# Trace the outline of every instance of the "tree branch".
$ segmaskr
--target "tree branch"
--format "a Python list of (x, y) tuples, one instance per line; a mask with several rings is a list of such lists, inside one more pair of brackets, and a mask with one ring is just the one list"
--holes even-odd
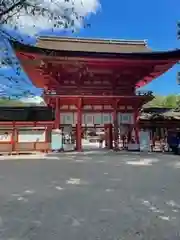
[(5, 15), (12, 11), (17, 7), (23, 4), (26, 0), (19, 0), (19, 1), (11, 6), (0, 13), (0, 19)]
[(6, 18), (7, 19), (5, 19), (0, 23), (3, 24), (7, 23), (7, 22), (9, 18), (11, 18), (17, 14), (19, 10), (20, 11), (23, 7), (23, 5), (21, 5), (20, 8), (15, 11), (12, 15), (8, 14)]

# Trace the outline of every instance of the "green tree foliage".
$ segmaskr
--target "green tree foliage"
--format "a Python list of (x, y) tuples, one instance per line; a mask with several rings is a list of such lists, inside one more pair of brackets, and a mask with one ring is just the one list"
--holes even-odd
[(4, 98), (0, 99), (0, 106), (15, 106), (13, 107), (18, 106), (26, 106), (26, 104), (20, 101), (16, 100), (14, 100), (4, 99), (6, 98), (2, 99)]
[(180, 95), (177, 100), (177, 107), (180, 108)]
[(168, 108), (176, 108), (177, 106), (177, 99), (178, 101), (177, 96), (173, 95), (170, 95), (166, 97), (163, 102), (163, 105)]
[(180, 95), (170, 95), (166, 96), (155, 96), (155, 98), (151, 101), (143, 106), (146, 108), (150, 107), (169, 108), (175, 108), (180, 107)]
[(155, 96), (155, 98), (151, 101), (144, 105), (144, 107), (148, 107), (146, 108), (151, 107), (163, 107), (163, 102), (165, 98), (166, 97), (160, 96)]

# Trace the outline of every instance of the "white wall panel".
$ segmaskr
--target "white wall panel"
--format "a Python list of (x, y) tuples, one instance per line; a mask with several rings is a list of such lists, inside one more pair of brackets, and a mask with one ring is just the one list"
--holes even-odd
[(74, 112), (73, 115), (74, 119), (73, 120), (73, 125), (75, 126), (77, 123), (77, 112)]
[(102, 125), (102, 121), (103, 123), (102, 118), (102, 113), (94, 113), (94, 124)]
[(46, 133), (45, 130), (19, 130), (18, 137), (18, 142), (22, 142), (20, 143), (25, 142), (23, 143), (28, 142), (45, 142)]
[(74, 116), (73, 112), (67, 112), (65, 113), (60, 113), (60, 123), (63, 124), (71, 124), (71, 126), (74, 122)]
[(118, 123), (121, 124), (134, 124), (134, 114), (132, 113), (118, 113)]
[[(82, 116), (82, 125), (90, 126), (97, 125), (101, 125), (108, 124), (112, 123), (112, 114), (110, 113), (101, 113), (94, 112), (90, 113), (83, 113)], [(64, 124), (69, 125), (73, 125), (74, 127), (77, 123), (77, 112), (64, 112), (60, 113), (60, 123), (64, 125)]]
[(84, 113), (82, 116), (82, 124), (89, 126), (95, 125), (94, 124), (94, 113)]
[(105, 124), (109, 124), (112, 123), (112, 114), (110, 113), (103, 113), (102, 116), (102, 121), (103, 125)]
[(108, 124), (112, 122), (112, 120), (111, 113), (84, 113), (82, 117), (82, 124), (87, 126), (100, 125)]

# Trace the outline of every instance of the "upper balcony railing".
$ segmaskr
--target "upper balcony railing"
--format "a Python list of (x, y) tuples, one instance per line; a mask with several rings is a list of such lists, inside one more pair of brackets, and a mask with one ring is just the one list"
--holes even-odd
[[(146, 96), (153, 97), (153, 92), (151, 91), (147, 91), (143, 90), (141, 91), (135, 91), (135, 95), (138, 96)], [(52, 96), (54, 95), (58, 95), (59, 93), (55, 90), (47, 90), (46, 92), (45, 90), (43, 94), (46, 95)], [(90, 94), (86, 92), (87, 93), (81, 94), (84, 95), (93, 95), (93, 92)], [(110, 93), (104, 94), (103, 95), (109, 95), (107, 96), (112, 95), (114, 94), (112, 93), (108, 92)], [(94, 95), (100, 95), (98, 94), (97, 94), (94, 90)], [(122, 96), (125, 96), (124, 93)], [(128, 95), (129, 97), (131, 94)], [(100, 94), (101, 96), (102, 94), (102, 93)], [(122, 95), (118, 94), (120, 96)], [(67, 95), (69, 94), (64, 94)], [(126, 95), (127, 97), (127, 93)]]

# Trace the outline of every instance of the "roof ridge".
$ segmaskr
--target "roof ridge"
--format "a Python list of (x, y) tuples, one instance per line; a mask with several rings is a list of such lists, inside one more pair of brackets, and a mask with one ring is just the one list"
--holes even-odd
[(104, 43), (108, 43), (106, 42), (120, 44), (124, 43), (128, 44), (132, 44), (147, 45), (147, 40), (132, 40), (120, 39), (104, 38), (93, 38), (77, 37), (57, 37), (51, 36), (53, 37), (49, 36), (41, 36), (37, 39), (39, 40), (60, 41), (66, 40), (69, 41), (83, 41), (88, 42), (90, 41), (96, 43), (96, 42), (101, 43), (103, 43), (104, 40)]

